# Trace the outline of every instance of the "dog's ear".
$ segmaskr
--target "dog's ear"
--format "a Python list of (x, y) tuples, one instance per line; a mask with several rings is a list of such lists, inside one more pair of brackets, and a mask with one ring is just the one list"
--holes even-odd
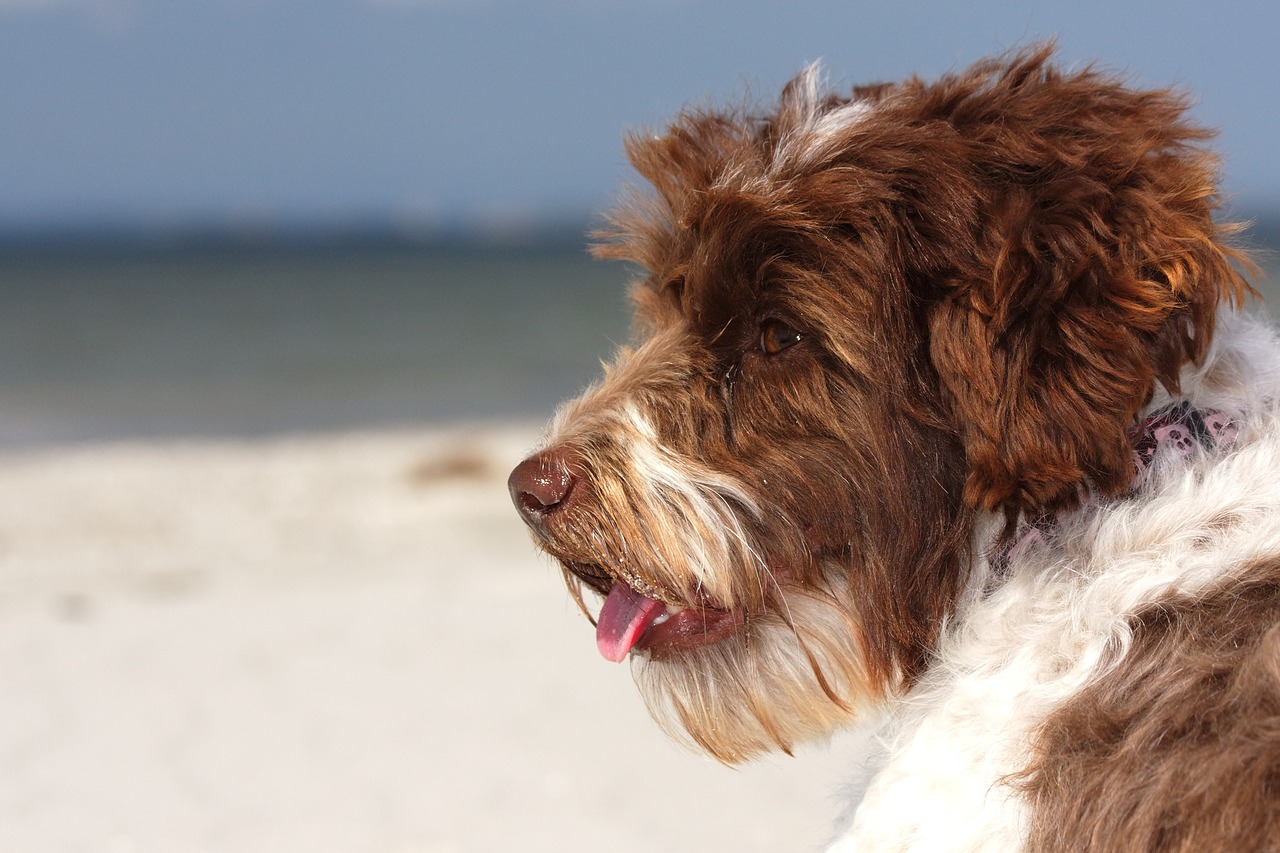
[(1107, 495), (1124, 491), (1133, 474), (1127, 431), (1159, 382), (1176, 393), (1182, 366), (1202, 360), (1212, 335), (1217, 304), (1224, 298), (1240, 300), (1250, 289), (1232, 262), (1242, 260), (1223, 240), (1232, 229), (1214, 225), (1216, 159), (1195, 145), (1209, 134), (1184, 123), (1185, 102), (1169, 92), (1134, 92), (1090, 71), (1063, 77), (1045, 66), (1042, 52), (990, 76), (957, 99), (956, 131), (973, 141), (974, 177), (984, 199), (975, 226), (974, 250), (955, 277), (939, 286), (928, 320), (931, 358), (965, 451), (969, 471), (964, 496), (971, 505), (1008, 514), (1050, 512), (1076, 503), (1087, 484)]

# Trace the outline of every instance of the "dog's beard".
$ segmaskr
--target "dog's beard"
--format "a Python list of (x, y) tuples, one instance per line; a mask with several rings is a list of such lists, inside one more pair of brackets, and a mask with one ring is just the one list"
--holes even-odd
[(865, 667), (859, 626), (849, 602), (830, 584), (824, 588), (794, 587), (777, 589), (769, 610), (748, 617), (742, 630), (719, 642), (670, 654), (634, 657), (633, 672), (651, 715), (673, 739), (696, 745), (723, 762), (736, 763), (773, 748), (789, 752), (794, 745), (826, 736), (836, 728), (862, 715), (877, 699)]
[[(761, 605), (736, 612), (735, 629), (705, 643), (653, 644), (647, 635), (630, 656), (634, 677), (652, 716), (673, 739), (699, 749), (726, 763), (737, 763), (771, 749), (790, 752), (795, 745), (821, 738), (835, 729), (861, 717), (895, 685), (868, 674), (860, 619), (843, 575), (848, 569), (833, 563), (815, 579), (812, 572), (805, 584), (784, 582), (770, 587)], [(648, 585), (648, 581), (608, 579), (613, 595), (625, 583), (629, 595), (646, 596), (630, 584)], [(566, 580), (581, 603), (584, 580), (569, 572)], [(759, 588), (754, 575), (740, 574), (735, 583)]]

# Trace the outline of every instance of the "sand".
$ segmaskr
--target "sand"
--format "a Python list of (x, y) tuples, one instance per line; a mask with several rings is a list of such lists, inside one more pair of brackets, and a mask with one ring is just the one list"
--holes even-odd
[(236, 442), (120, 443), (0, 454), (0, 851), (458, 853), (465, 851), (792, 851), (818, 848), (837, 812), (836, 786), (857, 759), (856, 739), (731, 770), (670, 744), (647, 717), (626, 667), (599, 658), (590, 626), (573, 606), (553, 565), (536, 553), (506, 500), (505, 473), (536, 437), (534, 427), (482, 425), (441, 431), (397, 431)]

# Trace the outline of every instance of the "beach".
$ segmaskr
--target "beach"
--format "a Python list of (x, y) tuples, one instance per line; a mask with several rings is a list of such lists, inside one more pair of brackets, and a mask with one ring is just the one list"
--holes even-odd
[(569, 599), (555, 567), (536, 554), (505, 496), (506, 471), (536, 439), (536, 424), (490, 424), (229, 440), (120, 441), (9, 451), (0, 459), (0, 745), (0, 851), (459, 853), (473, 851), (805, 850), (819, 846), (837, 812), (835, 789), (857, 759), (856, 739), (732, 769), (676, 748), (649, 720), (626, 667), (599, 658), (590, 626)]

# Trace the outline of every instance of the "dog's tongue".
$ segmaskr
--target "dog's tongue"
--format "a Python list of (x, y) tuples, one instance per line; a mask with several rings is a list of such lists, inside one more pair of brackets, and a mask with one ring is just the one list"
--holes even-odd
[(597, 644), (601, 654), (609, 661), (622, 662), (643, 634), (666, 609), (663, 603), (639, 593), (624, 583), (615, 582), (605, 600), (597, 620)]

